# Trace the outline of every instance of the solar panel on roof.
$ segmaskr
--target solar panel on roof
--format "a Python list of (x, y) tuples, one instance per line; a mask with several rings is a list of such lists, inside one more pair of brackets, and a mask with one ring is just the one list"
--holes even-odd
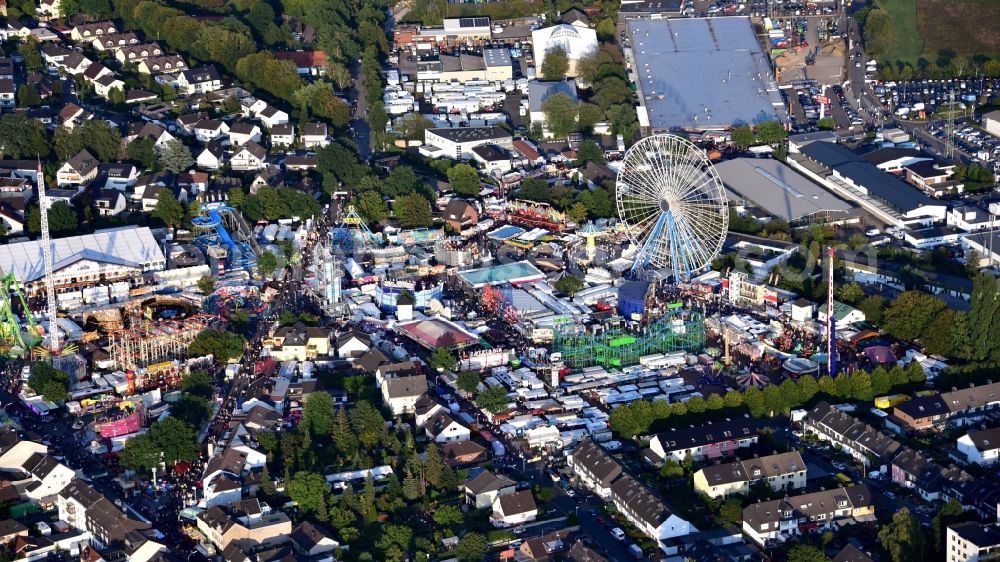
[(480, 27), (489, 27), (489, 18), (485, 17), (472, 17), (470, 18), (460, 18), (459, 22), (459, 26), (463, 28)]

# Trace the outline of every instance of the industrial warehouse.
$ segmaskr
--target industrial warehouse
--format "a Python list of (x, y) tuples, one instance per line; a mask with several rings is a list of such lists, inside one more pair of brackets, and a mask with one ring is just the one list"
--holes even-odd
[(749, 19), (745, 17), (721, 17), (717, 18), (649, 19), (630, 19), (626, 21), (631, 46), (626, 56), (633, 61), (632, 67), (641, 103), (637, 109), (640, 124), (654, 132), (674, 130), (725, 130), (735, 125), (759, 123), (773, 119), (786, 124), (789, 116), (771, 69), (769, 58), (761, 49)]

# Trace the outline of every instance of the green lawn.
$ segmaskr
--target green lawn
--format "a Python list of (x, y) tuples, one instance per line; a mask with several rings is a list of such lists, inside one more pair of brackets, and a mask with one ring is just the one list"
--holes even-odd
[(917, 0), (882, 0), (881, 4), (891, 18), (892, 24), (892, 39), (889, 51), (884, 58), (893, 61), (900, 60), (915, 63), (922, 55), (924, 48), (924, 42), (917, 24), (918, 20)]

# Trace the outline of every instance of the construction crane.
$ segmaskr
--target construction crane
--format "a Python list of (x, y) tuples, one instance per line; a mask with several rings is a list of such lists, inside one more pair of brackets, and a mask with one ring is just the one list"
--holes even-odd
[(49, 325), (48, 330), (49, 336), (48, 349), (52, 356), (58, 356), (61, 350), (57, 320), (57, 309), (54, 282), (52, 249), (47, 215), (49, 204), (45, 189), (45, 183), (40, 160), (37, 160), (36, 181), (38, 187), (40, 219), (40, 226), (42, 237), (42, 244), (47, 304), (47, 313)]

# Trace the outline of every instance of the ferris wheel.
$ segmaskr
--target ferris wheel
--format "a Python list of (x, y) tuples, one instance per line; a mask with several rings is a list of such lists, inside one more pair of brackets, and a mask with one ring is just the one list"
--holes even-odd
[(644, 138), (630, 148), (625, 156), (617, 178), (616, 200), (619, 214), (632, 241), (639, 249), (633, 265), (633, 270), (649, 267), (672, 269), (675, 280), (681, 280), (708, 266), (720, 251), (726, 235), (729, 219), (726, 194), (718, 174), (702, 150), (684, 138), (674, 135), (662, 134)]

